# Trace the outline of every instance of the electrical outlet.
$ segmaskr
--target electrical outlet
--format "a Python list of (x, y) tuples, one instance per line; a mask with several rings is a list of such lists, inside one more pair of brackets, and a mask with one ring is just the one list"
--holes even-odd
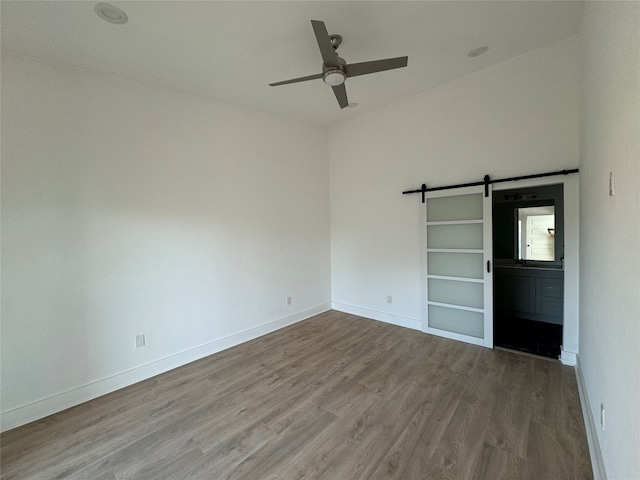
[(392, 302), (392, 297), (393, 296), (389, 295), (387, 297), (387, 303), (391, 304)]
[(136, 348), (140, 348), (145, 346), (145, 335), (143, 334), (139, 334), (141, 335), (136, 335), (135, 340), (135, 344)]
[(291, 305), (292, 303), (292, 297), (288, 296), (287, 299), (287, 305)]
[(605, 428), (605, 409), (604, 404), (601, 403), (600, 408), (601, 406), (600, 411), (601, 415), (600, 416), (600, 421), (602, 430), (606, 429)]

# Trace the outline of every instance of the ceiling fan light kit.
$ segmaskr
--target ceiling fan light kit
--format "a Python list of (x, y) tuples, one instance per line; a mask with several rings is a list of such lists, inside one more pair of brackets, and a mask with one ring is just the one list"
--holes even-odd
[(338, 69), (336, 70), (329, 70), (324, 73), (323, 79), (326, 84), (333, 86), (337, 86), (341, 85), (346, 81), (346, 77), (345, 73)]
[(341, 109), (349, 106), (346, 90), (344, 84), (347, 78), (355, 76), (364, 75), (399, 68), (406, 67), (408, 63), (408, 56), (351, 64), (347, 64), (343, 59), (339, 57), (336, 50), (342, 42), (342, 37), (338, 35), (329, 35), (323, 21), (311, 20), (312, 25), (323, 61), (322, 67), (323, 73), (306, 76), (270, 84), (270, 86), (277, 86), (322, 78), (325, 83), (331, 86)]

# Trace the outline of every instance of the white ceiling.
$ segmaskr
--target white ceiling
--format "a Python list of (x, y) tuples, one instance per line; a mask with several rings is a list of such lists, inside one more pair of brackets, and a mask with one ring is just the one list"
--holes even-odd
[[(125, 25), (113, 25), (98, 18), (93, 9), (96, 2), (80, 1), (1, 1), (2, 49), (119, 76), (207, 98), (322, 125), (334, 124), (409, 97), (440, 84), (577, 33), (583, 4), (573, 1), (477, 1), (408, 2), (394, 1), (232, 1), (224, 2), (158, 1), (110, 1), (128, 14), (129, 22)], [(346, 83), (349, 101), (359, 103), (359, 107), (340, 110), (331, 88), (319, 80), (270, 88), (269, 83), (321, 72), (321, 58), (310, 23), (310, 19), (323, 20), (329, 32), (341, 34), (344, 39), (338, 53), (349, 63), (409, 55), (408, 67), (349, 79)], [(468, 51), (485, 45), (490, 47), (488, 53), (474, 58), (467, 57)]]

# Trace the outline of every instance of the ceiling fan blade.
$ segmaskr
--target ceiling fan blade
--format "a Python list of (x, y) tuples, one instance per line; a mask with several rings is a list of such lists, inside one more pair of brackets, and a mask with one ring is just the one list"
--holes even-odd
[(324, 78), (322, 73), (319, 74), (316, 74), (312, 75), (288, 80), (269, 84), (271, 86), (276, 86), (294, 83)]
[(333, 47), (327, 30), (323, 21), (311, 20), (312, 25), (320, 51), (325, 67), (338, 67), (338, 56)]
[(394, 69), (399, 68), (406, 67), (408, 63), (408, 56), (403, 57), (399, 57), (374, 61), (365, 62), (345, 65), (345, 70), (347, 77), (351, 77), (368, 74)]
[(349, 104), (347, 97), (346, 89), (344, 83), (343, 84), (336, 86), (332, 86), (332, 88), (337, 99), (341, 109), (342, 109), (348, 106)]

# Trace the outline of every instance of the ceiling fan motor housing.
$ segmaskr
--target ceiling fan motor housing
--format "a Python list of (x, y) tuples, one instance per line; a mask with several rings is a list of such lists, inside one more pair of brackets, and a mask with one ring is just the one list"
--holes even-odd
[(345, 72), (345, 67), (346, 63), (345, 60), (340, 57), (336, 57), (338, 62), (334, 65), (328, 65), (325, 63), (322, 64), (323, 72), (324, 73), (331, 71), (339, 70)]

